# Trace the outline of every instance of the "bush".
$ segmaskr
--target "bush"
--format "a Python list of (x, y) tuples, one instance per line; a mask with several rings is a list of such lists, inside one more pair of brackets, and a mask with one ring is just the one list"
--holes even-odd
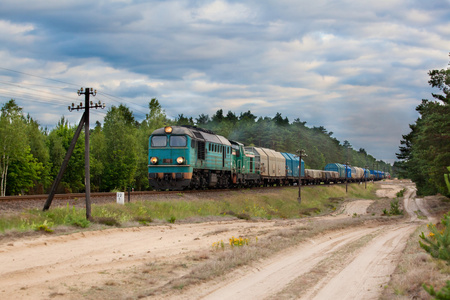
[(390, 206), (391, 206), (389, 211), (386, 209), (383, 210), (383, 215), (390, 216), (397, 215), (401, 215), (403, 214), (403, 210), (400, 210), (399, 205), (399, 201), (397, 200), (393, 200), (392, 202), (391, 200)]
[(439, 300), (446, 300), (450, 299), (450, 281), (446, 281), (446, 286), (445, 286), (440, 290), (437, 292), (435, 291), (433, 286), (432, 285), (428, 286), (425, 284), (422, 285), (425, 290), (432, 296)]
[(426, 237), (423, 231), (419, 237), (423, 240), (419, 242), (420, 246), (432, 256), (432, 257), (441, 259), (450, 262), (450, 214), (446, 214), (442, 217), (441, 222), (443, 226), (443, 229), (439, 231), (437, 227), (432, 224), (428, 224), (427, 226), (430, 232)]
[[(419, 241), (420, 247), (429, 253), (432, 257), (444, 260), (448, 263), (450, 260), (450, 217), (449, 212), (442, 217), (441, 222), (443, 229), (439, 230), (436, 226), (432, 224), (428, 224), (427, 226), (430, 232), (426, 237), (423, 231), (419, 237), (424, 241)], [(426, 286), (428, 285), (423, 284), (423, 287), (430, 295), (435, 297), (435, 299), (450, 299), (450, 281), (446, 281), (446, 286), (439, 291), (437, 293), (432, 285)]]
[(392, 200), (390, 204), (391, 208), (389, 212), (390, 215), (401, 215), (403, 214), (403, 210), (400, 210), (399, 207), (399, 202), (398, 200), (394, 200), (393, 202)]
[(396, 193), (396, 195), (398, 198), (403, 197), (404, 193), (406, 190), (407, 189), (404, 189), (400, 190), (400, 191)]

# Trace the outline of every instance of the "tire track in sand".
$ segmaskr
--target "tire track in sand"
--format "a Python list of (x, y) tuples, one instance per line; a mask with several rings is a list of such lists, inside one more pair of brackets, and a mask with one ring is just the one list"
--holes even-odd
[(252, 269), (251, 273), (244, 276), (219, 287), (200, 299), (260, 299), (276, 293), (295, 278), (312, 270), (321, 260), (350, 243), (366, 235), (376, 232), (378, 228), (361, 228), (353, 229), (331, 233), (315, 240), (310, 240), (308, 244), (304, 244), (288, 252), (273, 258), (262, 267)]
[(302, 295), (299, 299), (377, 299), (382, 290), (384, 285), (390, 280), (390, 276), (394, 271), (397, 264), (395, 263), (405, 246), (407, 240), (411, 234), (416, 229), (417, 225), (413, 224), (408, 224), (397, 227), (391, 226), (386, 226), (383, 230), (384, 232), (369, 242), (347, 266), (337, 274), (327, 280), (323, 281), (321, 286), (316, 286), (312, 292)]

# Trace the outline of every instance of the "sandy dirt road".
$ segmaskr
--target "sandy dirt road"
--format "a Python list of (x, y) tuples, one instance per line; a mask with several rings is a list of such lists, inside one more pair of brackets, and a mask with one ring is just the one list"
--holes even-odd
[[(293, 228), (306, 220), (291, 220), (252, 222), (234, 221), (165, 225), (77, 233), (61, 236), (45, 236), (4, 243), (0, 245), (0, 299), (77, 299), (90, 287), (104, 284), (110, 280), (119, 280), (126, 277), (125, 270), (137, 268), (152, 261), (174, 261), (200, 251), (209, 251), (212, 243), (233, 236), (263, 236), (277, 230)], [(406, 187), (404, 206), (410, 217), (394, 225), (361, 226), (332, 232), (317, 237), (239, 272), (172, 295), (172, 299), (283, 299), (376, 299), (396, 266), (396, 262), (409, 236), (422, 221), (418, 219), (414, 211), (420, 208), (423, 214), (427, 214), (424, 203), (416, 204), (414, 187), (400, 184), (388, 185), (382, 189), (387, 195)], [(335, 215), (321, 218), (326, 219), (347, 218), (365, 213), (372, 201), (361, 200), (348, 203)], [(159, 298), (170, 298), (167, 294)]]

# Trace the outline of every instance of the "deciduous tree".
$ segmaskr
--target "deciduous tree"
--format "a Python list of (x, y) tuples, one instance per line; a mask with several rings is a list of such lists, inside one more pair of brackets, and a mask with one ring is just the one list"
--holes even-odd
[(28, 144), (24, 119), (22, 113), (22, 109), (17, 105), (13, 99), (2, 106), (0, 120), (0, 169), (1, 173), (0, 192), (0, 196), (5, 196), (6, 194), (8, 170), (11, 163), (18, 160), (26, 155)]

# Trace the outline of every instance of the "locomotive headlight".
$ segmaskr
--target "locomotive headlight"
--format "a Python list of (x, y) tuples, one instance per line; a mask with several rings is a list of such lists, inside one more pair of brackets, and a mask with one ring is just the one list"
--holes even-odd
[(166, 126), (164, 129), (165, 133), (168, 134), (172, 133), (173, 129), (171, 126)]
[(181, 165), (181, 163), (182, 165), (185, 161), (184, 157), (178, 157), (177, 159), (177, 163)]
[(151, 157), (150, 162), (154, 165), (156, 165), (158, 162), (158, 158), (156, 157)]

